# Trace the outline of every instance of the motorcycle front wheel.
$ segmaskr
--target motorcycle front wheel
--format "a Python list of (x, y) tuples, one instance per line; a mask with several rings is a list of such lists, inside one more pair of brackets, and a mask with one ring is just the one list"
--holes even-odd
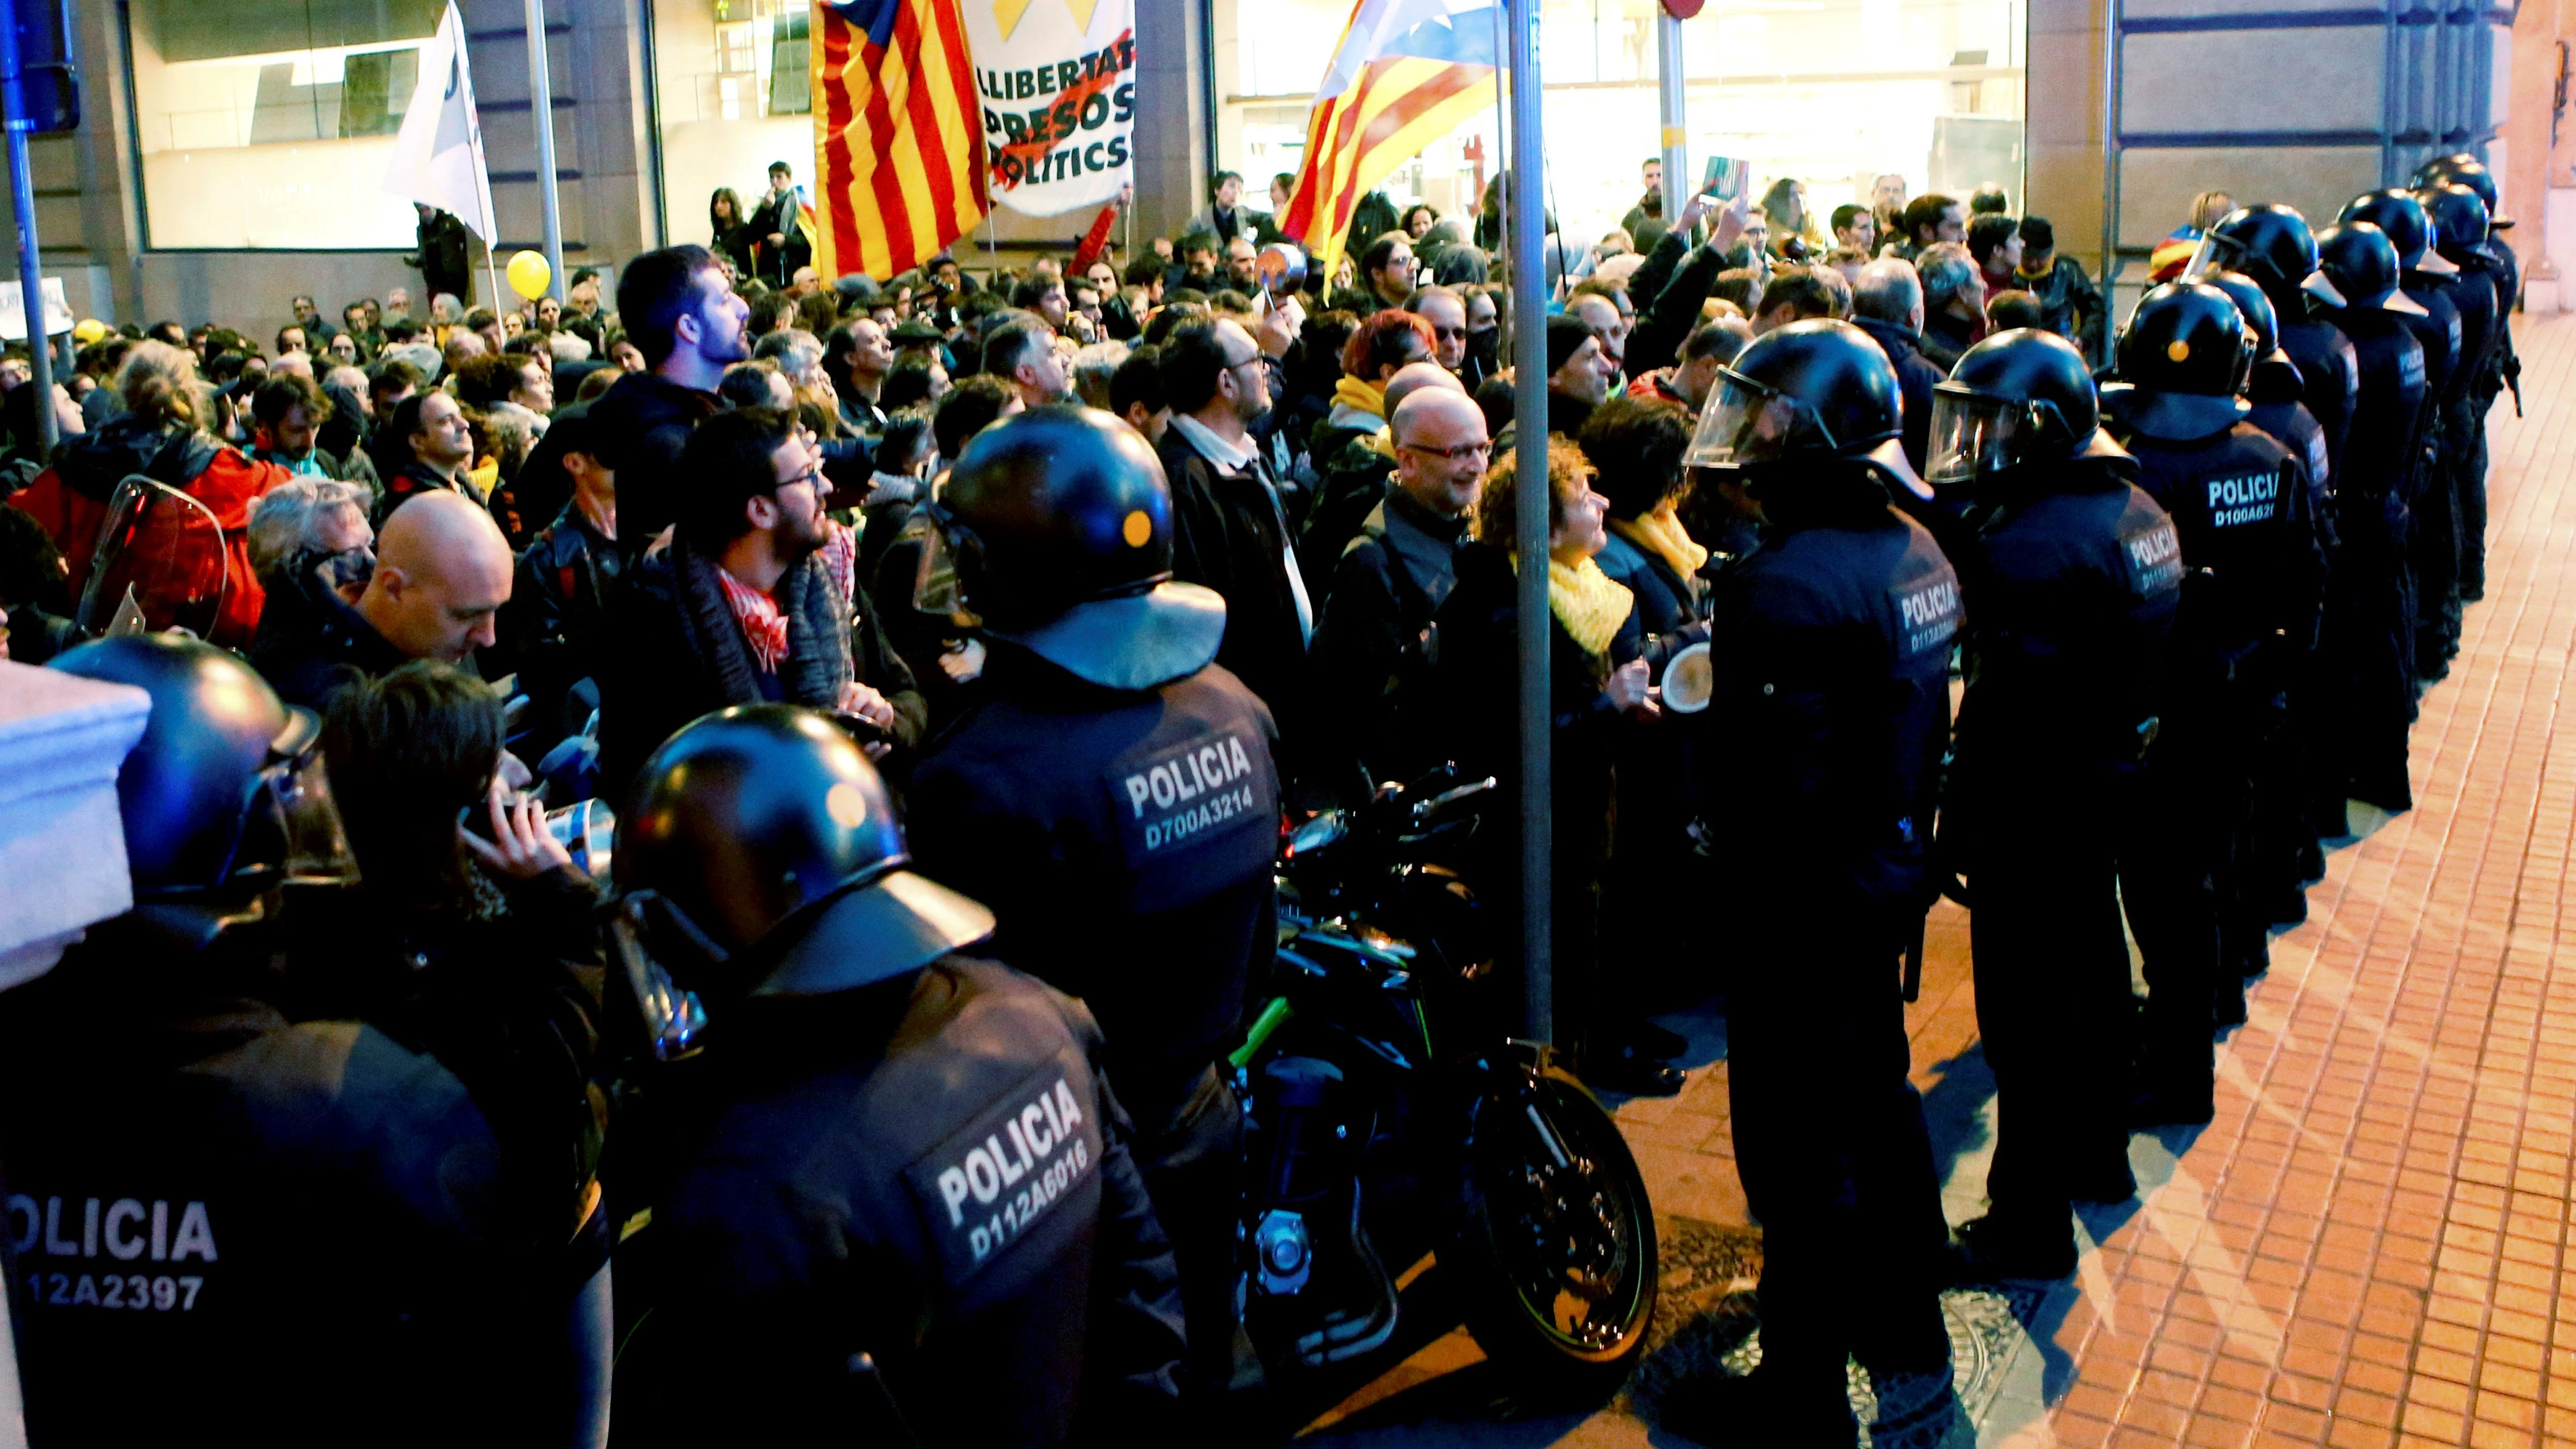
[(1455, 1232), (1441, 1266), (1463, 1300), (1467, 1326), (1490, 1358), (1508, 1372), (1520, 1398), (1599, 1402), (1619, 1388), (1643, 1350), (1658, 1288), (1658, 1253), (1653, 1215), (1643, 1178), (1614, 1120), (1572, 1075), (1550, 1064), (1533, 1076), (1528, 1090), (1488, 1095), (1477, 1102), (1461, 1165)]

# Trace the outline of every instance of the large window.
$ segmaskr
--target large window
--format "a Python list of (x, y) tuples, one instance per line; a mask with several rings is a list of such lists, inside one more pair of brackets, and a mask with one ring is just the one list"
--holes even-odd
[(382, 182), (416, 77), (419, 48), (436, 33), (444, 0), (251, 0), (225, 5), (196, 0), (131, 0), (126, 8), (136, 145), (141, 157), (143, 218), (149, 246), (168, 249), (338, 249), (409, 248), (416, 234), (411, 203), (384, 190)]
[[(1912, 195), (1934, 188), (1961, 195), (1992, 182), (2021, 202), (2026, 6), (2022, 0), (1714, 0), (1684, 28), (1688, 146), (1693, 176), (1711, 154), (1749, 159), (1757, 192), (1779, 177), (1799, 178), (1819, 216), (1845, 202), (1865, 202), (1877, 174), (1902, 174)], [(1545, 0), (1541, 38), (1547, 188), (1568, 238), (1590, 240), (1615, 226), (1641, 196), (1640, 163), (1659, 149), (1654, 0)], [(1271, 174), (1299, 170), (1311, 97), (1351, 12), (1348, 0), (1215, 0), (1220, 166), (1244, 172), (1257, 199)], [(1490, 111), (1462, 125), (1381, 184), (1398, 207), (1425, 201), (1445, 215), (1465, 213), (1500, 159), (1498, 118)]]
[(652, 5), (656, 94), (664, 179), (665, 224), (670, 244), (708, 242), (710, 200), (717, 188), (734, 189), (746, 208), (759, 206), (770, 162), (786, 161), (810, 196), (814, 147), (810, 121), (809, 12), (805, 0), (647, 0)]

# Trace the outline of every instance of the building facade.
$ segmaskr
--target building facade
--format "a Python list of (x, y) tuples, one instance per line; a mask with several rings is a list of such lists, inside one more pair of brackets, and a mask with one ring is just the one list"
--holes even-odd
[[(1746, 158), (1758, 185), (1794, 176), (1820, 215), (1894, 173), (1915, 193), (2002, 185), (2016, 211), (2050, 216), (2065, 251), (2098, 266), (2106, 245), (2128, 275), (2204, 189), (2330, 213), (2357, 192), (2402, 179), (2422, 156), (2467, 148), (2490, 157), (2527, 229), (2546, 222), (2548, 188), (2576, 186), (2554, 151), (2551, 99), (2561, 0), (2385, 0), (2356, 8), (2347, 0), (1714, 0), (1681, 26), (1690, 155)], [(74, 7), (86, 113), (81, 131), (31, 144), (45, 272), (63, 279), (75, 313), (117, 322), (215, 319), (261, 336), (305, 293), (325, 307), (410, 286), (411, 208), (380, 185), (422, 42), (435, 32), (444, 0), (124, 0)], [(768, 162), (785, 159), (811, 183), (806, 7), (798, 0), (545, 0), (545, 27), (566, 267), (602, 267), (666, 242), (707, 240), (709, 197), (727, 187), (755, 205)], [(1298, 169), (1310, 96), (1348, 16), (1347, 0), (1138, 0), (1137, 242), (1178, 231), (1219, 168), (1241, 172), (1257, 207), (1273, 174)], [(1569, 239), (1591, 243), (1639, 200), (1641, 161), (1658, 151), (1656, 12), (1649, 0), (1542, 0), (1546, 187)], [(505, 257), (541, 235), (525, 8), (518, 0), (461, 0)], [(1507, 150), (1498, 114), (1483, 113), (1385, 180), (1389, 200), (1466, 213)], [(961, 248), (1009, 257), (1068, 246), (1090, 217), (1027, 218), (1004, 212)]]

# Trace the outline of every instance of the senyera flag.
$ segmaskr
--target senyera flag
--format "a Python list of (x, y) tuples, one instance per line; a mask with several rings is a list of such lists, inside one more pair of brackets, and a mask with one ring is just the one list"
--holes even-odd
[(863, 273), (883, 280), (928, 261), (982, 220), (988, 205), (974, 78), (959, 0), (824, 0), (816, 6), (811, 53), (819, 180), (814, 208), (814, 263), (825, 277)]
[(1497, 0), (1357, 0), (1311, 112), (1303, 164), (1292, 198), (1279, 220), (1282, 231), (1305, 242), (1321, 275), (1330, 276), (1338, 263), (1354, 208), (1363, 194), (1431, 143), (1495, 102), (1499, 21)]

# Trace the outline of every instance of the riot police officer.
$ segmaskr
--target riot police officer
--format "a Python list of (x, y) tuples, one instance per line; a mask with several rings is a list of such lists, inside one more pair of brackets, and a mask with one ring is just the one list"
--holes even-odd
[(1902, 455), (1898, 383), (1884, 351), (1849, 323), (1815, 319), (1758, 338), (1727, 368), (1686, 458), (1700, 486), (1762, 522), (1761, 544), (1720, 572), (1713, 585), (1713, 699), (1693, 720), (1703, 760), (1733, 763), (1694, 782), (1729, 898), (1730, 1072), (1736, 1154), (1752, 1210), (1765, 1225), (1763, 1363), (1739, 1403), (1699, 1405), (1717, 1428), (1770, 1445), (1851, 1444), (1855, 1432), (1844, 1395), (1846, 1357), (1858, 1355), (1878, 1385), (1881, 1431), (1954, 1416), (1947, 1337), (1937, 1299), (1946, 1234), (1919, 1096), (1909, 1082), (1899, 965), (1919, 950), (1924, 914), (1935, 894), (1929, 858), (1938, 766), (1948, 733), (1947, 663), (1963, 611), (1958, 578), (1929, 533), (1891, 504), (1891, 490), (1929, 494)]
[(2439, 254), (2460, 268), (2452, 293), (2461, 315), (2461, 375), (2450, 429), (2458, 444), (2446, 451), (2459, 511), (2459, 595), (2463, 604), (2483, 597), (2487, 448), (2485, 420), (2505, 382), (2513, 279), (2493, 237), (2487, 204), (2473, 187), (2438, 179), (2420, 186), (2417, 192), (2433, 225)]
[(488, 1076), (443, 1060), (413, 1032), (350, 1019), (304, 1018), (305, 978), (330, 978), (341, 963), (317, 953), (276, 968), (299, 897), (344, 886), (354, 876), (309, 713), (290, 709), (235, 655), (168, 635), (94, 641), (53, 661), (65, 673), (140, 687), (152, 697), (148, 727), (118, 775), (134, 910), (92, 931), (48, 976), (0, 998), (0, 1144), (17, 1281), (10, 1286), (31, 1438), (44, 1443), (163, 1443), (209, 1439), (294, 1445), (596, 1442), (605, 1430), (605, 1394), (583, 1395), (584, 1354), (606, 1365), (606, 1319), (587, 1315), (562, 1262), (571, 1229), (558, 1199), (525, 1216)]
[(891, 800), (858, 744), (827, 716), (795, 705), (748, 705), (704, 717), (672, 736), (649, 759), (615, 850), (617, 968), (641, 1000), (694, 991), (704, 1011), (703, 1050), (648, 1073), (650, 1215), (621, 1251), (651, 1307), (621, 1360), (619, 1435), (644, 1443), (928, 1442), (1044, 1446), (1102, 1419), (1141, 1433), (1176, 1403), (1180, 1334), (1169, 1254), (1130, 1154), (1132, 1129), (1098, 1068), (1101, 1034), (1081, 1005), (1007, 968), (960, 953), (991, 934), (992, 914), (912, 871)]
[(1174, 1247), (1188, 1320), (1193, 1378), (1201, 1388), (1258, 1382), (1258, 1361), (1237, 1338), (1235, 1201), (1241, 1150), (1240, 1112), (1217, 1064), (1240, 1023), (1253, 969), (1275, 950), (1273, 866), (1280, 809), (1269, 711), (1214, 658), (1227, 615), (1213, 591), (1171, 580), (1171, 498), (1159, 461), (1139, 436), (1104, 413), (1060, 405), (1019, 414), (978, 435), (957, 462), (937, 508), (956, 596), (918, 602), (972, 611), (989, 649), (978, 698), (927, 750), (909, 786), (910, 819), (923, 872), (991, 904), (999, 920), (995, 955), (1088, 1002), (1108, 1036), (1108, 1061), (1139, 1127), (1137, 1158)]
[[(2313, 316), (2303, 285), (2316, 270), (2317, 246), (2309, 227), (2296, 208), (2277, 203), (2239, 209), (2214, 226), (2185, 275), (2204, 277), (2228, 270), (2252, 277), (2270, 303), (2276, 319), (2279, 342), (2298, 372), (2304, 402), (2322, 430), (2330, 478), (2341, 471), (2359, 397), (2359, 362), (2352, 343), (2329, 321)], [(2331, 799), (2336, 834), (2341, 829), (2342, 794), (2339, 782)]]
[(2269, 923), (2247, 889), (2257, 777), (2281, 727), (2291, 665), (2316, 638), (2324, 571), (2303, 470), (2281, 444), (2243, 420), (2250, 406), (2239, 396), (2257, 341), (2224, 291), (2203, 283), (2161, 285), (2144, 295), (2117, 343), (2120, 381), (2104, 387), (2114, 432), (2139, 462), (2139, 485), (2172, 515), (2188, 574), (2159, 700), (2160, 736), (2148, 759), (2148, 776), (2160, 806), (2121, 865), (2125, 898), (2151, 990), (2141, 1027), (2141, 1125), (2210, 1120), (2213, 1007), (2228, 1024), (2242, 1020), (2242, 979), (2264, 968)]
[(2100, 428), (2096, 392), (2081, 352), (2054, 334), (2019, 328), (1989, 337), (1968, 351), (1933, 395), (1931, 481), (1973, 488), (1972, 539), (1957, 562), (1973, 609), (1965, 636), (1967, 681), (1942, 824), (1943, 861), (1968, 876), (1978, 1025), (2005, 1114), (1989, 1178), (1990, 1213), (1960, 1228), (1963, 1268), (1978, 1276), (2060, 1277), (2074, 1270), (2073, 1200), (2124, 1200), (2134, 1191), (2126, 1160), (2130, 1084), (2120, 1052), (2104, 1048), (2129, 1036), (2129, 968), (2114, 872), (2121, 842), (2154, 806), (2137, 796), (2141, 761), (2155, 736), (2158, 674), (2180, 591), (2183, 558), (2172, 519), (2131, 481), (2138, 465)]
[[(2296, 924), (2306, 918), (2305, 885), (2323, 876), (2323, 857), (2311, 820), (2311, 803), (2323, 787), (2340, 803), (2340, 779), (2322, 778), (2316, 764), (2333, 723), (2323, 713), (2324, 680), (2319, 676), (2317, 639), (2288, 640), (2286, 718), (2257, 769), (2253, 861), (2246, 863), (2248, 898), (2256, 919), (2278, 925)], [(2216, 272), (2197, 279), (2227, 294), (2256, 339), (2244, 394), (2250, 406), (2244, 420), (2282, 445), (2302, 471), (2310, 519), (2321, 559), (2330, 577), (2336, 550), (2331, 463), (2320, 426), (2302, 399), (2303, 384), (2295, 363), (2277, 346), (2278, 326), (2270, 299), (2252, 279), (2240, 273)]]
[(2463, 338), (2460, 310), (2453, 298), (2459, 268), (2433, 248), (2434, 232), (2422, 202), (2409, 190), (2392, 188), (2359, 196), (2344, 208), (2340, 221), (2366, 221), (2380, 227), (2399, 254), (2401, 292), (2425, 314), (2405, 319), (2425, 352), (2426, 396), (2407, 500), (2410, 514), (2409, 560), (2416, 583), (2415, 665), (2418, 676), (2429, 682), (2443, 677), (2457, 645), (2461, 606), (2457, 591), (2459, 523), (2447, 456), (2454, 451), (2450, 423), (2464, 401), (2468, 374), (2460, 367)]
[[(2301, 285), (2354, 347), (2360, 365), (2359, 407), (2338, 470), (2336, 523), (2340, 545), (2328, 596), (2325, 648), (2344, 696), (2333, 711), (2341, 721), (2337, 768), (2350, 795), (2392, 812), (2412, 808), (2407, 739), (2418, 696), (2413, 650), (2415, 612), (2408, 544), (2411, 520), (2404, 489), (2411, 474), (2427, 381), (2423, 349), (2406, 320), (2422, 310), (2402, 292), (2397, 252), (2381, 229), (2365, 221), (2329, 228), (2318, 240), (2319, 270)], [(2328, 834), (2341, 834), (2340, 820), (2324, 820)]]

